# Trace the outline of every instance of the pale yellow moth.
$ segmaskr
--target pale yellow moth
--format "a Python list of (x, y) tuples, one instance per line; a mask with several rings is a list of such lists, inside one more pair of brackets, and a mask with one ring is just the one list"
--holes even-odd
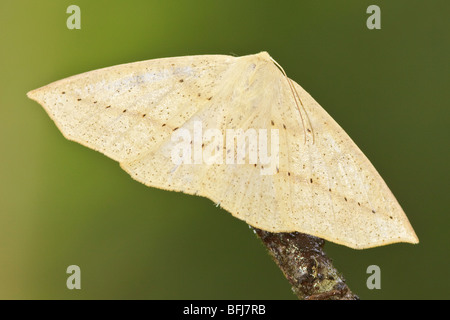
[[(317, 236), (336, 243), (360, 249), (400, 242), (418, 243), (418, 239), (401, 207), (375, 168), (346, 133), (304, 89), (288, 78), (280, 66), (265, 51), (258, 54), (239, 57), (223, 55), (202, 55), (157, 59), (120, 65), (92, 71), (64, 79), (29, 92), (27, 96), (41, 104), (66, 138), (98, 151), (119, 162), (122, 168), (138, 181), (148, 186), (207, 197), (238, 218), (257, 228), (272, 232), (300, 232)], [(261, 175), (261, 165), (247, 163), (243, 164), (173, 164), (170, 151), (175, 142), (171, 138), (174, 132), (182, 128), (191, 128), (194, 120), (202, 122), (203, 130), (214, 129), (226, 134), (226, 130), (240, 128), (244, 130), (251, 128), (279, 129), (279, 161), (275, 174)]]

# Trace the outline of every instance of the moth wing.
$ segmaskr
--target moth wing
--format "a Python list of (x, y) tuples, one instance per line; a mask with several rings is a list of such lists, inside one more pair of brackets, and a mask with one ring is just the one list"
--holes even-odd
[(235, 57), (216, 55), (204, 55), (157, 59), (120, 65), (91, 71), (67, 78), (29, 92), (28, 97), (40, 103), (66, 138), (98, 151), (119, 162), (133, 159), (148, 151), (158, 147), (161, 142), (169, 139), (172, 132), (200, 109), (204, 108), (217, 87), (215, 84), (234, 62)]

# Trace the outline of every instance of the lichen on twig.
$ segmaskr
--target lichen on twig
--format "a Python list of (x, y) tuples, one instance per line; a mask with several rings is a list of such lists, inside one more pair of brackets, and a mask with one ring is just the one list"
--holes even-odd
[(359, 300), (359, 297), (352, 292), (348, 287), (343, 277), (334, 267), (330, 258), (329, 259), (323, 250), (325, 242), (323, 239), (297, 232), (289, 233), (273, 233), (254, 228), (255, 232), (262, 241), (277, 264), (285, 276), (292, 286), (292, 289), (299, 299), (316, 300)]

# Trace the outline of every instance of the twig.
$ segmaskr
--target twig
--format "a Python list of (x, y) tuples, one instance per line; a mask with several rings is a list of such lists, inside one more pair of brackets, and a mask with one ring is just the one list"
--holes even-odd
[(297, 232), (291, 233), (272, 233), (258, 229), (253, 228), (269, 252), (292, 286), (292, 289), (299, 299), (318, 300), (359, 300), (358, 296), (352, 293), (341, 274), (333, 267), (331, 259), (328, 258), (323, 250), (325, 241), (323, 239)]

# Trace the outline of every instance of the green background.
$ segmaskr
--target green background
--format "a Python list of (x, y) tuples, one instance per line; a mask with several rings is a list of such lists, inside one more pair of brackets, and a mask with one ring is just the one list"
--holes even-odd
[[(0, 8), (0, 182), (0, 299), (295, 299), (286, 280), (247, 225), (217, 207), (208, 199), (149, 188), (133, 180), (113, 161), (101, 154), (65, 139), (41, 107), (26, 97), (26, 92), (65, 77), (106, 66), (163, 57), (217, 53), (243, 55), (267, 51), (281, 64), (288, 74), (309, 92), (349, 134), (377, 168), (403, 207), (421, 241), (419, 245), (399, 244), (359, 251), (327, 242), (326, 251), (346, 278), (351, 289), (363, 299), (448, 299), (450, 282), (447, 272), (449, 268), (449, 115), (449, 1), (202, 1), (22, 1), (1, 1)], [(382, 30), (368, 30), (366, 9), (371, 3), (381, 6)], [(81, 31), (66, 28), (67, 8), (72, 3), (81, 7)], [(81, 290), (68, 290), (66, 268), (73, 263), (81, 268)], [(368, 290), (366, 269), (370, 264), (381, 267), (381, 290)]]

